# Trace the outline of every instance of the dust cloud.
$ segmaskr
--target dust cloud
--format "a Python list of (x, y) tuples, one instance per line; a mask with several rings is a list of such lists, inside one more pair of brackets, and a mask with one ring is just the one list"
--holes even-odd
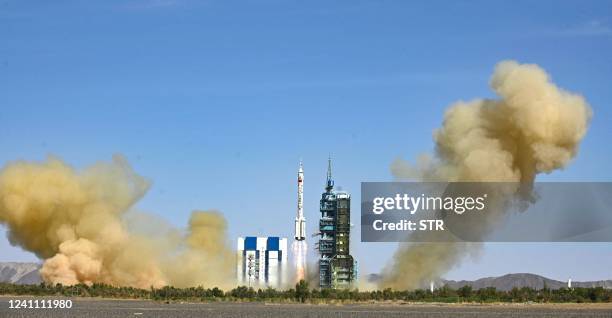
[[(494, 208), (490, 208), (486, 217), (471, 220), (471, 227), (478, 230), (474, 237), (482, 238), (499, 226), (510, 200), (520, 198), (527, 202), (534, 199), (530, 194), (537, 175), (563, 169), (576, 156), (580, 142), (586, 134), (592, 113), (591, 108), (582, 96), (561, 89), (554, 84), (543, 69), (533, 64), (520, 64), (514, 61), (502, 61), (496, 66), (490, 82), (491, 89), (498, 95), (499, 99), (479, 99), (467, 102), (458, 102), (450, 106), (445, 114), (442, 127), (434, 132), (435, 154), (421, 156), (415, 164), (399, 159), (392, 163), (391, 172), (399, 180), (406, 179), (428, 181), (457, 182), (510, 182), (517, 185), (498, 192), (492, 199)], [(379, 287), (399, 289), (422, 288), (455, 266), (467, 256), (478, 254), (481, 243), (456, 242), (449, 238), (448, 243), (402, 243), (384, 270)], [(428, 241), (426, 236), (419, 241)]]
[[(52, 157), (43, 162), (29, 162), (19, 161), (7, 164), (0, 172), (0, 224), (7, 226), (9, 239), (11, 243), (35, 254), (44, 261), (40, 274), (46, 283), (60, 283), (65, 285), (103, 283), (118, 286), (130, 286), (142, 288), (159, 287), (170, 285), (182, 287), (203, 285), (225, 287), (234, 285), (232, 267), (234, 255), (228, 246), (226, 238), (226, 221), (218, 211), (193, 211), (186, 231), (176, 229), (150, 215), (134, 211), (134, 204), (145, 195), (150, 185), (148, 180), (136, 174), (123, 157), (115, 156), (111, 162), (101, 162), (78, 171), (57, 158)], [(130, 224), (139, 229), (132, 230)]]

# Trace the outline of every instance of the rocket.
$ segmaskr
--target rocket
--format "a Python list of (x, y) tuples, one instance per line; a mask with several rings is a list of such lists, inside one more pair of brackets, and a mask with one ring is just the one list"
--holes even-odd
[(292, 246), (293, 258), (293, 263), (295, 267), (296, 282), (305, 279), (307, 270), (306, 269), (307, 265), (306, 260), (307, 251), (306, 232), (306, 220), (303, 211), (303, 189), (304, 173), (302, 161), (300, 160), (297, 177), (298, 187), (297, 214), (295, 220), (295, 226), (294, 228), (295, 232), (294, 239)]
[(297, 215), (295, 219), (295, 240), (300, 241), (305, 240), (306, 234), (306, 230), (305, 228), (306, 224), (306, 220), (303, 213), (303, 188), (304, 172), (302, 162), (300, 161), (297, 178), (298, 184), (298, 192), (297, 211)]

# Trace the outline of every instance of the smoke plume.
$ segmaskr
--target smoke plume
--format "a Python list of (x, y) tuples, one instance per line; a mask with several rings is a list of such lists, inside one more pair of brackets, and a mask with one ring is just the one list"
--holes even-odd
[[(465, 102), (458, 102), (450, 106), (445, 114), (443, 124), (434, 134), (436, 149), (434, 156), (422, 156), (415, 165), (397, 159), (391, 166), (392, 174), (399, 179), (414, 179), (426, 181), (471, 182), (514, 182), (516, 186), (494, 195), (494, 209), (489, 209), (486, 217), (471, 220), (471, 227), (480, 231), (475, 236), (481, 239), (496, 228), (502, 220), (501, 216), (506, 212), (508, 202), (518, 197), (528, 202), (536, 175), (564, 168), (576, 154), (581, 140), (585, 136), (592, 113), (591, 108), (582, 96), (562, 90), (552, 83), (547, 73), (535, 64), (520, 64), (514, 61), (503, 61), (496, 66), (489, 85), (500, 98), (495, 100), (481, 99)], [(425, 286), (450, 269), (469, 254), (478, 253), (480, 244), (448, 240), (451, 243), (438, 243), (402, 244), (395, 253), (393, 260), (384, 270), (381, 286), (399, 289), (411, 289)]]
[(60, 283), (65, 285), (103, 283), (119, 286), (131, 286), (145, 288), (172, 285), (180, 287), (202, 285), (228, 286), (232, 280), (231, 264), (233, 256), (226, 243), (226, 224), (222, 215), (216, 212), (196, 211), (192, 213), (186, 233), (168, 226), (145, 230), (131, 230), (129, 224), (133, 223), (142, 229), (166, 222), (155, 222), (154, 217), (133, 211), (133, 205), (147, 192), (150, 182), (135, 173), (124, 158), (115, 155), (112, 162), (96, 164), (81, 171), (77, 171), (56, 158), (49, 158), (46, 162), (34, 163), (21, 161), (8, 164), (0, 171), (0, 224), (7, 225), (10, 243), (32, 252), (44, 261), (40, 276), (48, 283)]

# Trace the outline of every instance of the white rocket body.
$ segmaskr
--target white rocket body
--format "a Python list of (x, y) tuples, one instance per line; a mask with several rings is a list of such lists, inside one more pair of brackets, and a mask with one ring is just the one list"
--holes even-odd
[(306, 220), (303, 211), (303, 188), (304, 174), (302, 162), (300, 161), (298, 172), (298, 191), (297, 214), (295, 220), (295, 228), (294, 226), (295, 233), (294, 237), (295, 239), (292, 245), (293, 261), (295, 268), (295, 282), (299, 282), (301, 280), (306, 279), (306, 268), (307, 264), (306, 259), (307, 252), (306, 231), (305, 224), (306, 226)]
[(306, 234), (306, 230), (305, 228), (306, 224), (306, 220), (303, 213), (303, 186), (304, 174), (302, 162), (300, 162), (298, 173), (298, 194), (297, 211), (297, 215), (295, 221), (295, 234), (294, 236), (296, 241), (301, 241), (305, 240)]

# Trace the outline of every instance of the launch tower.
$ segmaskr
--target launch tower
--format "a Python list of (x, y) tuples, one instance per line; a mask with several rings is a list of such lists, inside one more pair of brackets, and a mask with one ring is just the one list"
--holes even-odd
[(331, 161), (329, 157), (328, 162), (327, 178), (325, 190), (320, 201), (320, 206), (321, 218), (319, 224), (319, 233), (320, 237), (318, 247), (320, 255), (319, 264), (319, 282), (320, 288), (350, 288), (356, 276), (355, 263), (353, 257), (349, 254), (350, 232), (350, 194), (342, 191), (334, 191), (334, 182), (332, 178)]

